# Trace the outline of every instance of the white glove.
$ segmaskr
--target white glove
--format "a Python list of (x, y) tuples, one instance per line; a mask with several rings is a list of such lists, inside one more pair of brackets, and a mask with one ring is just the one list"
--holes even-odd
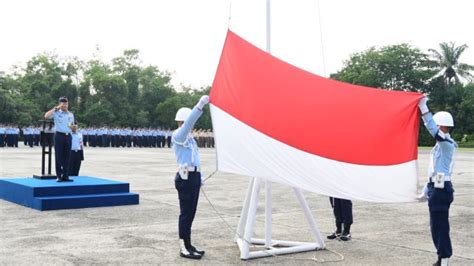
[(196, 105), (196, 107), (200, 109), (201, 111), (205, 105), (209, 103), (209, 96), (205, 95), (201, 97), (199, 101)]
[(418, 105), (420, 110), (422, 114), (428, 113), (429, 111), (427, 104), (428, 98), (425, 96), (419, 100), (419, 104)]
[(427, 184), (425, 184), (422, 190), (422, 193), (418, 195), (417, 200), (420, 202), (424, 202), (428, 200), (428, 191)]
[(417, 196), (417, 200), (420, 202), (424, 202), (428, 200), (426, 199), (428, 199), (426, 194), (422, 193), (421, 194)]

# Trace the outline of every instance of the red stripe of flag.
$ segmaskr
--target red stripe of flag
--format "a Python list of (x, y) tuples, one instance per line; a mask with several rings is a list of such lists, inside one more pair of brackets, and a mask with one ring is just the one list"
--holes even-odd
[[(300, 150), (330, 159), (356, 164), (369, 165), (391, 165), (416, 160), (419, 122), (417, 102), (423, 96), (419, 93), (382, 90), (344, 83), (318, 76), (284, 62), (259, 49), (229, 30), (210, 95), (212, 103), (237, 119), (268, 136)], [(221, 134), (231, 134), (230, 131)]]

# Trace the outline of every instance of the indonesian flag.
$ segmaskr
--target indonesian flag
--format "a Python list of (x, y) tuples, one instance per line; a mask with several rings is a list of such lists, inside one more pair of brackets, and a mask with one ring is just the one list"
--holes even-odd
[(321, 194), (339, 198), (378, 202), (407, 202), (415, 200), (417, 188), (417, 148), (419, 121), (417, 104), (422, 95), (418, 93), (382, 90), (344, 83), (318, 76), (291, 65), (263, 51), (229, 31), (224, 46), (210, 95), (212, 120), (214, 129), (217, 154), (217, 166), (220, 171), (264, 179)]

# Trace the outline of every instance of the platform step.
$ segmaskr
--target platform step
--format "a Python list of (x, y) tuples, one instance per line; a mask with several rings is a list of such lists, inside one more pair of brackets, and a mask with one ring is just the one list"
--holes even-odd
[(80, 195), (111, 193), (125, 193), (129, 192), (129, 185), (128, 183), (92, 177), (86, 176), (79, 176), (77, 177), (70, 177), (74, 182), (56, 182), (56, 180), (44, 180), (31, 178), (19, 179), (3, 179), (9, 181), (9, 188), (22, 193), (32, 193), (33, 197), (61, 196)]
[(139, 204), (139, 195), (135, 193), (111, 193), (109, 194), (99, 194), (81, 195), (65, 196), (43, 197), (36, 197), (32, 207), (39, 210), (47, 210), (70, 209), (111, 206), (130, 205)]
[(139, 195), (134, 193), (129, 193), (129, 183), (87, 176), (79, 176), (77, 177), (70, 177), (75, 181), (71, 182), (56, 182), (56, 180), (47, 180), (31, 178), (16, 178), (0, 179), (0, 198), (8, 201), (39, 210), (46, 210), (69, 209), (97, 207), (139, 204)]

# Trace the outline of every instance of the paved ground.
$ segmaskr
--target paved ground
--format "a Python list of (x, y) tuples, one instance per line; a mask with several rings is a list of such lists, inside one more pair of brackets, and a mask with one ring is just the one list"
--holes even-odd
[[(173, 155), (170, 149), (139, 149), (89, 148), (80, 174), (130, 182), (133, 191), (140, 193), (140, 205), (130, 206), (41, 212), (0, 200), (0, 264), (25, 264), (30, 265), (45, 264), (190, 264), (195, 262), (179, 258), (177, 236), (178, 201), (172, 178), (176, 169)], [(429, 233), (428, 209), (425, 203), (395, 204), (377, 204), (362, 202), (354, 202), (353, 240), (349, 242), (326, 241), (327, 250), (245, 261), (239, 260), (239, 250), (232, 240), (249, 180), (245, 177), (217, 172), (208, 182), (204, 188), (211, 202), (224, 219), (225, 224), (202, 194), (193, 230), (193, 242), (208, 251), (199, 264), (314, 264), (313, 258), (326, 261), (326, 265), (430, 265), (437, 257)], [(454, 177), (455, 197), (450, 213), (451, 231), (454, 253), (450, 265), (474, 265), (474, 151), (463, 151), (458, 153)], [(312, 239), (302, 213), (290, 188), (273, 185), (274, 237), (278, 239), (308, 241)], [(40, 148), (0, 148), (0, 177), (25, 177), (40, 172)], [(325, 235), (333, 230), (333, 218), (327, 197), (309, 193), (305, 194), (321, 231)], [(203, 172), (209, 174), (215, 170), (215, 160), (214, 149), (202, 150)], [(258, 213), (255, 233), (258, 237), (263, 235), (264, 215), (262, 207)], [(426, 172), (429, 151), (421, 150), (419, 168), (421, 174)], [(336, 252), (344, 256), (342, 261), (329, 262), (342, 259)], [(261, 203), (265, 202), (262, 194)]]

